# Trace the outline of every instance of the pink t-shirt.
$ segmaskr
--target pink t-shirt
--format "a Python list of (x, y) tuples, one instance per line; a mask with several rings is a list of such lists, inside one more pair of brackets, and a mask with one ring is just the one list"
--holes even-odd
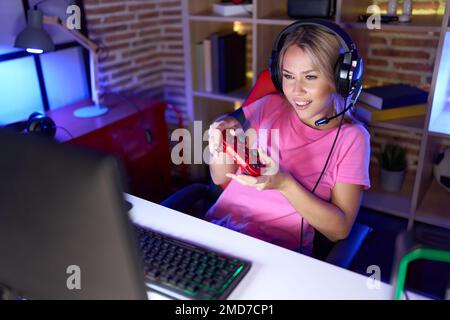
[[(320, 130), (312, 128), (304, 124), (298, 117), (295, 111), (289, 103), (281, 94), (270, 94), (256, 101), (243, 109), (250, 126), (255, 129), (279, 129), (279, 164), (281, 169), (289, 173), (304, 187), (312, 191), (325, 163), (338, 129)], [(292, 250), (298, 250), (300, 246), (301, 212), (297, 212), (285, 197), (278, 190), (269, 190), (259, 191), (252, 187), (244, 186), (233, 180), (229, 184), (217, 201), (206, 214), (207, 220), (220, 225)], [(315, 192), (317, 196), (329, 202), (331, 198), (331, 192), (336, 182), (342, 182), (361, 185), (366, 189), (370, 188), (369, 172), (370, 150), (370, 135), (362, 125), (344, 123), (327, 167)], [(312, 253), (312, 244), (315, 230), (304, 219), (303, 252), (308, 254)], [(267, 130), (270, 142), (271, 130)]]

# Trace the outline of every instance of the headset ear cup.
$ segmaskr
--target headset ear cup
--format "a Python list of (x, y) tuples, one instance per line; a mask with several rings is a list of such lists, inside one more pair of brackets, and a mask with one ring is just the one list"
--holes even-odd
[(28, 118), (28, 120), (26, 124), (26, 129), (27, 133), (32, 133), (36, 131), (36, 128), (40, 120), (43, 116), (44, 115), (38, 112), (33, 112)]
[(341, 78), (341, 73), (343, 62), (343, 55), (339, 55), (338, 59), (335, 66), (335, 80), (336, 92), (340, 95), (342, 96), (342, 90), (343, 92)]
[(282, 84), (278, 68), (279, 59), (278, 52), (272, 52), (272, 54), (269, 63), (269, 69), (271, 77), (273, 83), (275, 88), (279, 91), (282, 92)]
[(35, 118), (40, 117), (38, 116), (43, 116), (43, 114), (38, 112), (34, 112), (29, 116), (28, 121), (31, 121)]
[(30, 117), (28, 122), (27, 125), (27, 132), (32, 133), (33, 133), (45, 136), (52, 138), (55, 136), (56, 132), (56, 125), (52, 119), (39, 113), (33, 113)]
[(336, 92), (345, 98), (349, 96), (351, 89), (352, 84), (352, 80), (350, 77), (350, 72), (352, 69), (351, 65), (344, 62), (346, 61), (345, 56), (341, 54), (339, 57), (335, 67), (335, 74)]

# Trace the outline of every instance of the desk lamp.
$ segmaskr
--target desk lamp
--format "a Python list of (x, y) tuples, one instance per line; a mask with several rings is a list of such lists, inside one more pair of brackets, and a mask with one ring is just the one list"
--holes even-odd
[(44, 16), (42, 12), (35, 8), (28, 10), (27, 14), (28, 18), (28, 26), (16, 37), (15, 47), (24, 49), (28, 52), (36, 54), (52, 51), (56, 48), (50, 36), (43, 28), (43, 24), (56, 25), (67, 33), (72, 37), (80, 44), (90, 52), (90, 65), (91, 87), (91, 92), (93, 104), (89, 106), (80, 108), (74, 111), (74, 117), (89, 118), (100, 116), (107, 112), (108, 108), (99, 104), (99, 96), (98, 92), (99, 86), (98, 79), (99, 63), (98, 58), (99, 46), (85, 36), (77, 30), (71, 30), (67, 28), (59, 17), (53, 16)]

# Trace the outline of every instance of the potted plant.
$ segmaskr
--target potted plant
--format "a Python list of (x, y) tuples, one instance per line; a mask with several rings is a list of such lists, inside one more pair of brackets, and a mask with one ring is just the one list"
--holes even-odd
[(380, 184), (382, 189), (389, 192), (397, 192), (401, 189), (404, 179), (407, 164), (406, 155), (406, 149), (396, 144), (389, 143), (385, 145), (384, 149), (379, 158), (380, 164)]

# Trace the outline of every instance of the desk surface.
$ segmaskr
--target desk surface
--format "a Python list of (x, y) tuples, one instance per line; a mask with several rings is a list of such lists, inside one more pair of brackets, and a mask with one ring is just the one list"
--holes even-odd
[(58, 127), (62, 127), (70, 132), (71, 136), (66, 132), (58, 128), (56, 135), (56, 141), (64, 142), (71, 140), (72, 136), (76, 138), (93, 131), (104, 127), (137, 112), (141, 112), (150, 106), (162, 103), (161, 101), (145, 99), (137, 96), (129, 97), (118, 95), (110, 95), (105, 97), (105, 105), (110, 109), (105, 115), (91, 118), (78, 118), (73, 115), (73, 112), (79, 108), (90, 105), (93, 103), (88, 99), (67, 106), (52, 110), (46, 112), (47, 116), (51, 117)]
[[(288, 300), (295, 299), (392, 299), (392, 286), (380, 282), (380, 289), (370, 289), (367, 284), (370, 279), (364, 276), (265, 242), (181, 213), (127, 194), (127, 200), (131, 202), (134, 206), (130, 213), (134, 222), (171, 236), (217, 250), (252, 262), (252, 268), (230, 295), (229, 299), (269, 300), (284, 299)], [(424, 298), (409, 292), (409, 299), (422, 299)]]

